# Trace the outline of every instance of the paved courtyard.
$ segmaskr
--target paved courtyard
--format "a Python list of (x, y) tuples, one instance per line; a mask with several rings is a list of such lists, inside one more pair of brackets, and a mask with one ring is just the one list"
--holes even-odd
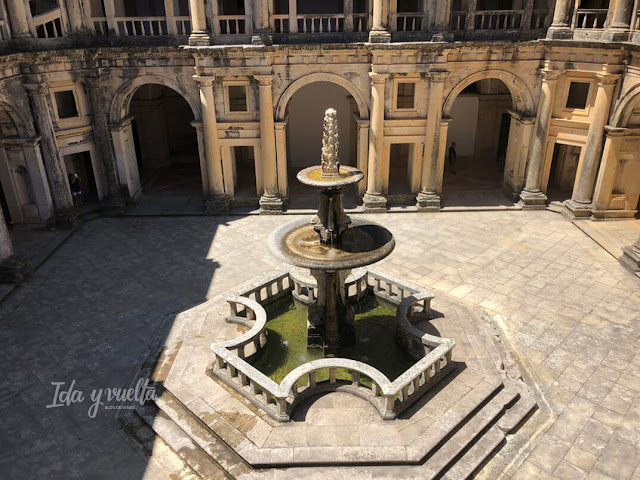
[[(3, 478), (126, 479), (181, 478), (180, 473), (167, 468), (169, 452), (159, 451), (148, 459), (119, 427), (116, 410), (99, 408), (94, 419), (89, 416), (90, 392), (111, 387), (130, 388), (136, 370), (148, 356), (151, 348), (168, 336), (177, 314), (208, 299), (225, 294), (259, 274), (283, 267), (267, 252), (266, 239), (272, 230), (292, 216), (223, 218), (193, 217), (97, 219), (83, 225), (33, 273), (27, 283), (11, 292), (0, 304), (0, 353), (4, 367), (0, 373), (0, 471)], [(481, 474), (487, 477), (589, 479), (640, 479), (640, 279), (623, 268), (612, 255), (559, 214), (548, 212), (501, 211), (379, 215), (371, 218), (389, 228), (397, 239), (396, 251), (376, 268), (460, 299), (463, 303), (485, 309), (504, 330), (528, 383), (536, 393), (542, 421), (524, 425), (524, 432), (531, 435), (531, 443), (517, 455), (506, 446)], [(64, 391), (73, 381), (86, 398), (66, 406), (47, 408), (54, 401), (55, 382), (65, 382)], [(325, 478), (372, 478), (371, 470), (349, 468), (323, 472)]]

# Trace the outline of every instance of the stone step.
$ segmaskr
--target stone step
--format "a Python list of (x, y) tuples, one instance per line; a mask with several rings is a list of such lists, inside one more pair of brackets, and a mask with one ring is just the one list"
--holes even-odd
[[(433, 472), (433, 475), (424, 478), (439, 478), (447, 472), (476, 443), (480, 443), (487, 430), (498, 421), (510, 404), (519, 399), (519, 393), (516, 389), (507, 387), (503, 389), (477, 412), (470, 413), (463, 421), (455, 433), (451, 436), (428, 457), (424, 464), (428, 472)], [(487, 455), (491, 453), (492, 449)]]
[(169, 419), (219, 466), (232, 478), (251, 472), (252, 467), (228, 445), (221, 439), (205, 424), (166, 389), (161, 396), (156, 399), (156, 404), (162, 413)]
[(219, 480), (233, 478), (218, 464), (198, 445), (171, 419), (161, 410), (157, 410), (154, 412), (149, 409), (137, 412), (153, 430), (160, 439), (164, 442), (191, 468), (196, 472), (200, 478)]
[(447, 472), (442, 479), (449, 480), (457, 480), (471, 478), (484, 464), (503, 443), (505, 438), (505, 434), (497, 425), (493, 425)]
[(519, 427), (538, 407), (535, 400), (531, 394), (522, 395), (516, 404), (509, 408), (503, 417), (499, 420), (498, 425), (501, 430), (506, 433), (514, 433)]

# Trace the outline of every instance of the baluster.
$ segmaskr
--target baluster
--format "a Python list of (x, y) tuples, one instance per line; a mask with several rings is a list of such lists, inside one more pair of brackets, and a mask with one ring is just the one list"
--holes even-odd
[(259, 351), (260, 347), (260, 343), (261, 335), (260, 335), (256, 338), (254, 338), (253, 343), (256, 353)]
[(394, 413), (395, 407), (395, 402), (394, 395), (385, 395), (385, 402), (384, 404), (385, 416), (390, 416)]
[(412, 382), (413, 386), (413, 392), (416, 393), (419, 387), (420, 376), (418, 376), (414, 378)]
[(330, 384), (336, 384), (336, 368), (331, 367), (329, 368)]
[(308, 376), (309, 382), (309, 388), (312, 388), (316, 386), (316, 372), (314, 371), (311, 372), (310, 371)]
[(287, 415), (286, 403), (286, 399), (282, 398), (278, 398), (277, 401), (277, 414), (283, 416)]
[(225, 367), (225, 363), (224, 359), (221, 356), (217, 355), (216, 356), (216, 365), (218, 369), (222, 369)]
[(380, 386), (376, 383), (372, 381), (372, 385), (371, 386), (372, 392), (375, 397), (379, 397), (381, 395), (381, 391)]
[(244, 345), (240, 345), (237, 349), (238, 357), (242, 359), (245, 359), (245, 347)]
[(255, 396), (257, 396), (260, 394), (260, 390), (256, 382), (250, 380), (249, 387), (250, 385), (250, 393)]
[(435, 370), (435, 374), (437, 374), (440, 372), (441, 368), (441, 362), (440, 364), (441, 359), (439, 357), (434, 364)]
[(247, 384), (248, 377), (243, 373), (241, 372), (240, 371), (238, 376), (240, 381), (241, 386), (243, 386)]
[(360, 383), (360, 372), (354, 371), (352, 373), (352, 386), (359, 387)]
[(228, 369), (231, 377), (235, 378), (237, 374), (237, 370), (236, 367), (230, 364), (226, 364), (228, 365)]
[(401, 391), (402, 395), (402, 402), (404, 402), (408, 399), (409, 393), (409, 385), (404, 385), (406, 386), (403, 386)]

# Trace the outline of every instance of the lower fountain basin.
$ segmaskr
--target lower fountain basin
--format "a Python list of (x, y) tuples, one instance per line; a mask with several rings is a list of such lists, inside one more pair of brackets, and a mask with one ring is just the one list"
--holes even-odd
[(353, 219), (349, 228), (343, 233), (339, 246), (322, 245), (318, 234), (307, 218), (303, 218), (285, 224), (275, 230), (269, 238), (268, 246), (273, 255), (284, 262), (308, 269), (331, 270), (346, 270), (372, 264), (388, 256), (393, 250), (395, 246), (395, 241), (391, 233), (385, 228), (378, 224), (367, 220)]

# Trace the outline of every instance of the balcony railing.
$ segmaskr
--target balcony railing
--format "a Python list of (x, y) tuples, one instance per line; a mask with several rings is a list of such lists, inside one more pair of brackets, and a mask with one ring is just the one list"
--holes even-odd
[(152, 36), (167, 35), (167, 23), (165, 17), (116, 17), (115, 20), (118, 35), (125, 36)]
[(297, 15), (298, 29), (298, 33), (340, 33), (345, 31), (345, 14), (306, 14), (306, 15)]
[(352, 15), (353, 21), (353, 32), (369, 32), (369, 27), (368, 23), (369, 19), (369, 15), (366, 13), (357, 13)]
[(465, 30), (466, 28), (466, 20), (468, 12), (466, 11), (452, 11), (450, 18), (450, 26), (452, 30), (456, 31)]
[(428, 14), (423, 12), (417, 12), (415, 13), (397, 13), (392, 15), (391, 24), (395, 26), (397, 32), (416, 32), (426, 30), (428, 26)]
[(191, 24), (189, 16), (179, 16), (174, 18), (175, 22), (175, 34), (179, 36), (187, 36), (191, 34)]
[(608, 9), (576, 9), (574, 16), (574, 28), (579, 29), (603, 29), (608, 16)]
[(241, 35), (246, 34), (246, 20), (244, 15), (226, 15), (218, 17), (219, 22), (220, 34), (225, 35)]
[(524, 12), (520, 10), (484, 10), (475, 12), (475, 30), (517, 30), (521, 28), (523, 15)]
[(33, 17), (33, 24), (38, 38), (57, 38), (65, 36), (62, 28), (61, 11), (59, 7), (50, 11)]
[(283, 33), (289, 33), (290, 29), (289, 22), (290, 24), (289, 14), (278, 14), (276, 15), (271, 15), (271, 19), (272, 27), (273, 31), (278, 34)]
[(543, 29), (547, 27), (546, 23), (549, 12), (547, 9), (538, 9), (532, 11), (531, 29), (536, 30)]

